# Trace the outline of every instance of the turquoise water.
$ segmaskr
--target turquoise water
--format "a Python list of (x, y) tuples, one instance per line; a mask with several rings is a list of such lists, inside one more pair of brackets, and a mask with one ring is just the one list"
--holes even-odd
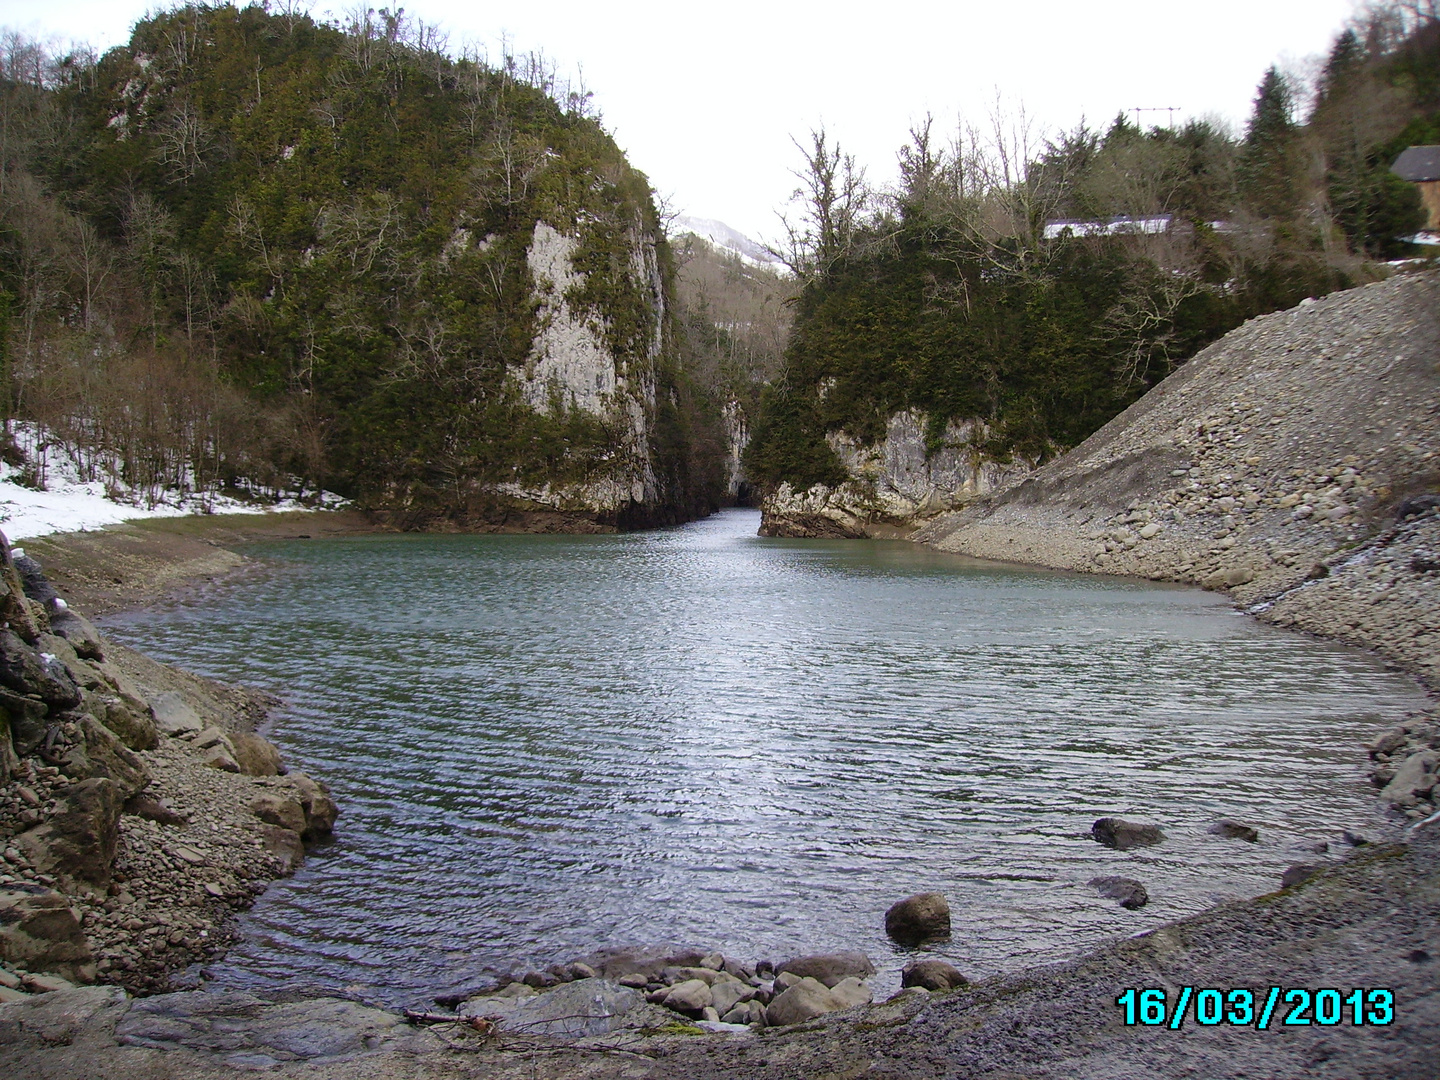
[[(974, 976), (1067, 956), (1088, 943), (1143, 930), (1221, 899), (1270, 891), (1302, 841), (1377, 827), (1378, 804), (1364, 778), (1362, 744), (1398, 712), (1423, 704), (1415, 686), (1366, 655), (1254, 623), (1209, 594), (1167, 586), (979, 564), (905, 543), (766, 540), (755, 536), (759, 515), (742, 509), (674, 530), (615, 536), (381, 536), (254, 545), (262, 573), (159, 610), (109, 619), (107, 632), (160, 658), (279, 693), (287, 703), (270, 732), (292, 764), (329, 781), (343, 810), (336, 836), (241, 919), (245, 940), (211, 972), (225, 986), (348, 986), (393, 1004), (412, 1004), (482, 975), (578, 957), (597, 945), (667, 941), (713, 945), (748, 960), (842, 947), (868, 950), (891, 983), (907, 956), (883, 937), (884, 909), (915, 890), (941, 889), (951, 900), (954, 936), (932, 949)], [(1151, 850), (1110, 852), (1087, 838), (1094, 818), (1116, 813), (1161, 823), (1170, 840)], [(1150, 906), (1128, 913), (1085, 886), (1098, 873), (1135, 876), (1150, 889)], [(1204, 832), (1221, 815), (1258, 826), (1261, 844), (1223, 841)]]

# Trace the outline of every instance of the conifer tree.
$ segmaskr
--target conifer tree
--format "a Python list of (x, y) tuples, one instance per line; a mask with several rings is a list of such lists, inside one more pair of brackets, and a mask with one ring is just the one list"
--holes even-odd
[(1239, 180), (1242, 198), (1256, 212), (1266, 218), (1287, 218), (1296, 210), (1297, 194), (1293, 162), (1297, 128), (1293, 116), (1293, 100), (1290, 88), (1278, 69), (1273, 66), (1268, 69), (1259, 86), (1239, 163)]

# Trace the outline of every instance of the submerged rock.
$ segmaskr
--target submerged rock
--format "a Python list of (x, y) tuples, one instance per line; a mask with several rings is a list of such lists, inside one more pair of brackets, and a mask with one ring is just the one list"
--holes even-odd
[(1092, 825), (1091, 834), (1098, 843), (1120, 850), (1127, 850), (1133, 847), (1155, 845), (1164, 841), (1165, 835), (1155, 824), (1131, 822), (1117, 817), (1106, 817), (1098, 820)]
[(1207, 833), (1229, 839), (1237, 839), (1252, 843), (1258, 842), (1259, 836), (1258, 831), (1254, 828), (1229, 819), (1222, 819), (1209, 827)]
[(926, 892), (913, 895), (891, 906), (885, 916), (886, 933), (894, 940), (905, 945), (915, 945), (929, 939), (949, 936), (951, 931), (950, 909), (944, 896), (937, 892)]
[(1117, 900), (1120, 906), (1132, 910), (1138, 909), (1148, 903), (1148, 892), (1140, 882), (1130, 878), (1119, 876), (1101, 876), (1090, 879), (1089, 885), (1095, 888), (1102, 897)]

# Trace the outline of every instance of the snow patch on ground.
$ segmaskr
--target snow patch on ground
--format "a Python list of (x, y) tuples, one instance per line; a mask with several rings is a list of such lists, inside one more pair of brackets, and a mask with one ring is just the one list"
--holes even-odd
[(15, 424), (13, 438), (26, 463), (18, 466), (0, 460), (0, 529), (10, 541), (55, 533), (92, 530), (127, 520), (207, 514), (257, 514), (269, 512), (339, 508), (346, 500), (326, 491), (314, 496), (302, 492), (300, 497), (244, 499), (214, 491), (150, 490), (140, 491), (112, 479), (96, 479), (102, 472), (97, 464), (48, 439), (35, 424)]

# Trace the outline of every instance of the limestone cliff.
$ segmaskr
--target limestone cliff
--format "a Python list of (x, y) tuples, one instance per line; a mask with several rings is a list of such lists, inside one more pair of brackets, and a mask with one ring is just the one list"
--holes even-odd
[(800, 492), (783, 482), (762, 502), (762, 535), (804, 537), (834, 536), (852, 538), (893, 535), (911, 530), (927, 519), (965, 505), (996, 490), (1029, 470), (1029, 463), (1019, 460), (1004, 464), (986, 458), (979, 449), (985, 430), (978, 422), (953, 422), (947, 426), (941, 447), (932, 451), (926, 442), (927, 417), (914, 410), (897, 413), (889, 419), (883, 441), (872, 445), (862, 444), (842, 432), (832, 432), (825, 437), (850, 476), (838, 485), (817, 484)]
[(653, 463), (652, 429), (656, 400), (657, 369), (663, 346), (665, 298), (654, 238), (633, 229), (628, 236), (630, 282), (649, 307), (653, 328), (643, 343), (643, 349), (626, 363), (607, 342), (602, 314), (584, 310), (578, 301), (587, 279), (573, 264), (580, 239), (539, 221), (526, 254), (532, 280), (537, 329), (525, 364), (513, 373), (523, 400), (532, 411), (558, 421), (571, 411), (597, 419), (611, 435), (611, 446), (602, 469), (582, 478), (547, 480), (539, 484), (516, 481), (496, 483), (494, 491), (521, 511), (551, 511), (590, 520), (601, 527), (653, 516), (661, 495)]

